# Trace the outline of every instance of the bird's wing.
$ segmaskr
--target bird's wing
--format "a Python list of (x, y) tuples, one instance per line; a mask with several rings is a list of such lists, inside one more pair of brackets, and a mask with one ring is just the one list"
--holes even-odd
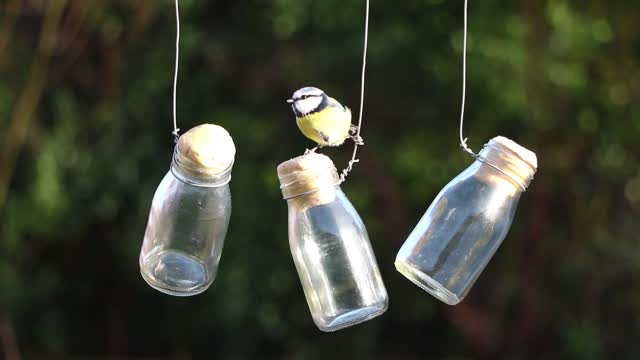
[(329, 137), (326, 142), (327, 142), (329, 146), (336, 146), (341, 145), (348, 136), (351, 124), (351, 113), (349, 109), (338, 102), (334, 99), (330, 99), (328, 107), (324, 112), (325, 118), (325, 123), (330, 131), (326, 132)]
[(348, 123), (351, 124), (352, 116), (351, 110), (346, 106), (344, 106), (336, 100), (334, 98), (328, 97), (328, 106), (335, 108), (344, 112), (343, 119), (348, 119)]
[(328, 97), (328, 106), (330, 106), (336, 108), (341, 109), (344, 111), (349, 111), (349, 109), (333, 98), (332, 97)]
[(352, 115), (351, 111), (348, 107), (344, 106), (345, 112), (347, 115), (349, 119), (349, 123), (351, 123)]
[(329, 144), (331, 141), (330, 137), (323, 132), (318, 130), (317, 129), (318, 134), (322, 139), (324, 143)]

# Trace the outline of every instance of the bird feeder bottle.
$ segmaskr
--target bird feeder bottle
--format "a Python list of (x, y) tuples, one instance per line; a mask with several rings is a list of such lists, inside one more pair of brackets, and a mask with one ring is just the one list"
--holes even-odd
[(366, 321), (385, 312), (388, 304), (388, 298), (364, 224), (355, 209), (340, 188), (338, 173), (333, 163), (327, 156), (315, 153), (310, 153), (280, 164), (277, 169), (283, 196), (288, 205), (289, 243), (293, 257), (313, 320), (321, 331), (333, 331)]
[(537, 159), (534, 153), (504, 137), (496, 137), (489, 142), (478, 155), (474, 163), (450, 182), (438, 195), (399, 251), (395, 263), (397, 270), (418, 286), (449, 305), (455, 305), (465, 297), (508, 233), (521, 195), (529, 185), (537, 169)]
[(141, 275), (150, 286), (164, 293), (176, 296), (188, 296), (198, 294), (206, 290), (215, 279), (231, 214), (231, 199), (229, 185), (235, 153), (233, 141), (227, 131), (218, 125), (204, 124), (192, 129), (181, 136), (175, 148), (170, 170), (157, 188), (152, 204), (139, 260)]

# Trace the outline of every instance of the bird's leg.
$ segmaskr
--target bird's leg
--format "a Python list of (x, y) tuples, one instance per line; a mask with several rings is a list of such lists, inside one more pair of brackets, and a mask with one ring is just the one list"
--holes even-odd
[(354, 142), (357, 145), (361, 146), (365, 144), (363, 139), (360, 135), (354, 134), (355, 135), (351, 135), (350, 137)]
[(357, 145), (364, 145), (364, 141), (362, 137), (356, 133), (358, 133), (358, 126), (354, 125), (351, 125), (349, 131), (350, 137), (354, 142)]
[(306, 155), (307, 155), (311, 153), (315, 153), (315, 151), (321, 146), (317, 146), (311, 149), (306, 149), (305, 153), (303, 154)]

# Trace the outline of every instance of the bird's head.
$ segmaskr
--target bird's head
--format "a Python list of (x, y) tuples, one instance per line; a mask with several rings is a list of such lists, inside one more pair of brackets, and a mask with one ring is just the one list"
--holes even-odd
[(314, 87), (305, 87), (296, 91), (291, 98), (286, 101), (292, 105), (293, 110), (296, 116), (303, 116), (319, 110), (323, 102), (327, 96), (322, 90)]

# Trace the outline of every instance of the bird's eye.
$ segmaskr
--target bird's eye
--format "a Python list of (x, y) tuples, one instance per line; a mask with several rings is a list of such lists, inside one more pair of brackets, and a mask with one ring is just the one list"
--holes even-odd
[(308, 95), (303, 95), (302, 94), (301, 99), (305, 99), (308, 98)]

